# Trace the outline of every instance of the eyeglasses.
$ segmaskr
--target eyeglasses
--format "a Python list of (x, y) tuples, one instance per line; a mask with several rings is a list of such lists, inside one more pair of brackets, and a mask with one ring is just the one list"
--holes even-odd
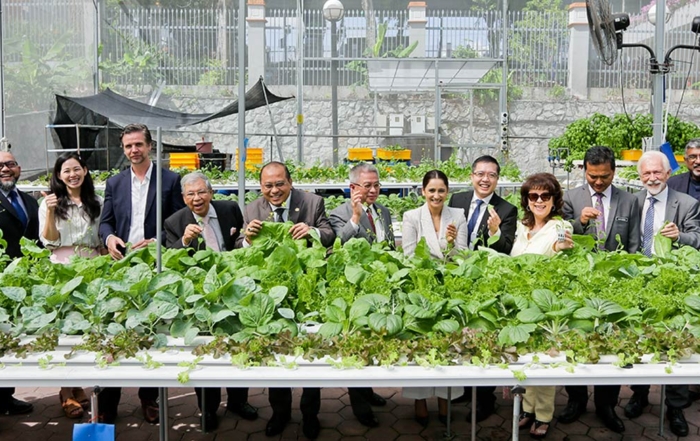
[(487, 177), (492, 180), (498, 179), (499, 175), (498, 174), (493, 172), (488, 172), (481, 171), (473, 173), (473, 176), (475, 176), (480, 179), (482, 179), (485, 177)]
[(550, 200), (552, 196), (552, 194), (546, 192), (541, 194), (535, 193), (529, 193), (527, 197), (530, 202), (537, 202), (539, 198), (540, 199), (544, 202), (546, 202)]
[(381, 184), (378, 182), (374, 182), (376, 183), (367, 183), (363, 184), (355, 183), (351, 183), (357, 186), (361, 187), (367, 190), (373, 189), (378, 190), (381, 188)]
[(193, 192), (189, 192), (185, 193), (185, 197), (189, 199), (193, 199), (195, 196), (199, 196), (200, 198), (204, 197), (211, 192), (208, 191), (210, 190), (199, 190), (201, 191)]
[(686, 159), (692, 162), (693, 162), (699, 158), (700, 156), (700, 155), (692, 154), (686, 156)]
[(15, 161), (7, 161), (5, 162), (0, 162), (0, 170), (5, 167), (12, 168), (16, 168), (18, 165), (19, 164)]

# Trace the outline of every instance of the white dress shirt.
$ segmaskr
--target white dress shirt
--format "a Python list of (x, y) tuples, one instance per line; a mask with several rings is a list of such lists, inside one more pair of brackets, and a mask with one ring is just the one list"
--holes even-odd
[(142, 182), (135, 174), (132, 167), (130, 170), (131, 178), (131, 220), (129, 234), (127, 242), (134, 244), (146, 238), (144, 228), (148, 193), (153, 165), (152, 161)]
[[(210, 203), (209, 210), (207, 214), (209, 217), (209, 224), (212, 228), (216, 236), (220, 252), (221, 251), (227, 251), (225, 247), (225, 243), (223, 237), (222, 231), (219, 223), (217, 214), (215, 208)], [(204, 227), (203, 223), (203, 219), (204, 218), (193, 212), (192, 212), (195, 219), (200, 226)]]
[[(652, 196), (647, 190), (647, 192), (642, 211), (642, 221), (640, 228), (643, 237), (646, 216), (650, 203), (649, 198), (654, 197), (656, 200), (654, 207), (653, 232), (655, 236), (665, 223), (665, 214), (668, 197), (668, 187), (666, 186), (659, 194)], [(651, 241), (652, 247), (652, 254), (654, 254), (654, 240)]]
[[(473, 250), (476, 243), (479, 231), (479, 226), (481, 223), (485, 214), (488, 210), (488, 205), (492, 199), (493, 193), (492, 193), (485, 198), (481, 199), (483, 202), (480, 208), (480, 210), (475, 226), (469, 239), (469, 248)], [(468, 225), (475, 210), (476, 206), (476, 201), (480, 199), (474, 195), (470, 203), (468, 216), (467, 219), (467, 223)], [(500, 235), (500, 228), (495, 235)]]
[[(373, 220), (375, 226), (376, 238), (376, 242), (383, 242), (386, 238), (386, 230), (383, 224), (383, 218), (376, 208), (374, 204), (368, 206), (364, 206), (362, 210), (366, 213), (368, 209), (370, 210)], [(356, 233), (359, 231), (360, 225), (355, 223), (350, 220), (350, 223)]]

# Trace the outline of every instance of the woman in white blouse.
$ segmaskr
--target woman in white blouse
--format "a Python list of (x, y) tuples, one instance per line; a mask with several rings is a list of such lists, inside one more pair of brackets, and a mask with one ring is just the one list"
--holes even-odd
[[(52, 252), (51, 259), (54, 263), (67, 263), (72, 255), (77, 254), (84, 257), (97, 256), (103, 251), (98, 235), (98, 228), (103, 202), (102, 198), (96, 195), (92, 179), (85, 163), (77, 153), (68, 153), (59, 157), (55, 163), (50, 182), (50, 194), (46, 194), (39, 208), (40, 240)], [(82, 388), (61, 388), (59, 397), (61, 401), (65, 415), (70, 418), (81, 418), (90, 404), (89, 400)]]
[[(416, 209), (404, 213), (402, 228), (402, 246), (405, 255), (410, 256), (414, 254), (417, 245), (421, 238), (425, 238), (431, 256), (440, 260), (459, 250), (468, 248), (468, 238), (466, 221), (463, 210), (446, 206), (445, 202), (448, 197), (448, 178), (444, 173), (438, 170), (431, 170), (424, 175), (422, 191), (426, 201), (424, 205)], [(447, 419), (447, 388), (416, 387), (403, 389), (403, 397), (415, 399), (415, 420), (425, 427), (428, 423), (427, 397), (438, 396), (439, 419), (445, 424)], [(463, 392), (463, 387), (454, 387), (452, 391), (452, 396), (460, 396)]]
[[(528, 177), (521, 187), (521, 205), (525, 213), (522, 220), (517, 226), (515, 241), (510, 256), (518, 256), (524, 254), (541, 254), (547, 256), (551, 256), (565, 249), (569, 249), (573, 247), (572, 233), (573, 229), (571, 224), (561, 219), (563, 202), (563, 194), (559, 183), (553, 174), (546, 173), (539, 173)], [(529, 427), (531, 438), (540, 439), (546, 436), (552, 419), (555, 406), (555, 386), (548, 387), (527, 387), (527, 391), (523, 396), (523, 411), (520, 416), (519, 423), (520, 428)]]

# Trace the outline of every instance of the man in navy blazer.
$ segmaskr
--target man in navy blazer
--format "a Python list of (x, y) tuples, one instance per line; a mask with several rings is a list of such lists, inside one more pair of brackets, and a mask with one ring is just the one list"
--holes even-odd
[[(124, 128), (120, 137), (124, 153), (131, 165), (128, 169), (107, 180), (106, 184), (103, 210), (99, 229), (99, 233), (113, 259), (118, 260), (123, 258), (127, 251), (125, 243), (130, 243), (132, 251), (144, 247), (156, 240), (156, 170), (149, 156), (153, 142), (149, 129), (144, 124), (130, 124)], [(179, 175), (168, 170), (162, 170), (162, 221), (185, 206), (180, 190)], [(105, 388), (99, 396), (99, 408), (104, 422), (113, 423), (116, 418), (122, 388)], [(139, 388), (139, 396), (146, 421), (153, 424), (158, 422), (159, 415), (157, 399), (158, 395), (158, 388)]]
[(667, 180), (667, 184), (670, 189), (687, 194), (700, 201), (700, 138), (696, 138), (688, 141), (685, 148), (685, 162), (688, 168), (688, 172), (673, 176)]

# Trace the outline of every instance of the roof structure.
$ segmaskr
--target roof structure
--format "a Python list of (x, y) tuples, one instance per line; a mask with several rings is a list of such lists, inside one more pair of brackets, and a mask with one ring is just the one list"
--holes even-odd
[(370, 92), (411, 92), (434, 91), (436, 86), (436, 75), (438, 75), (437, 82), (444, 86), (458, 86), (462, 87), (475, 84), (491, 69), (495, 66), (498, 60), (490, 59), (422, 59), (403, 58), (399, 59), (379, 59), (367, 60)]

